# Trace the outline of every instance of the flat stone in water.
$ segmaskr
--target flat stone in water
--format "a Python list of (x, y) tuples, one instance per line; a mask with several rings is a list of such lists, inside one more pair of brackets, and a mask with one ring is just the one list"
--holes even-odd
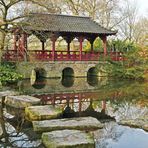
[[(1, 91), (0, 94), (0, 102), (2, 102), (2, 99), (5, 99), (6, 96), (12, 96), (19, 95), (19, 92), (7, 90), (8, 91)], [(5, 100), (3, 100), (3, 101), (4, 101)]]
[(32, 106), (28, 107), (25, 109), (25, 113), (26, 119), (30, 120), (28, 121), (42, 120), (55, 119), (61, 116), (63, 111), (60, 107), (55, 107), (51, 105), (45, 105), (43, 106)]
[(40, 103), (40, 99), (30, 96), (25, 95), (22, 95), (18, 96), (7, 96), (5, 99), (5, 104), (12, 107), (17, 108), (24, 109), (26, 107), (34, 105), (39, 105)]
[(139, 118), (137, 119), (125, 119), (124, 121), (124, 119), (118, 122), (120, 125), (124, 125), (128, 126), (142, 129), (146, 131), (148, 131), (148, 119), (146, 118)]
[(44, 133), (42, 135), (42, 141), (45, 146), (45, 147), (50, 148), (58, 148), (56, 147), (61, 148), (93, 148), (95, 147), (95, 143), (93, 137), (90, 133), (86, 133), (82, 131), (76, 130), (62, 130), (60, 131), (56, 131)]
[(49, 120), (37, 121), (33, 121), (33, 125), (34, 131), (38, 132), (42, 132), (58, 130), (68, 129), (85, 130), (93, 130), (103, 128), (103, 124), (100, 123), (96, 118), (90, 117), (80, 117), (78, 118), (67, 118), (63, 119)]
[(7, 90), (8, 91), (1, 91), (0, 93), (0, 97), (11, 96), (18, 95), (19, 93), (19, 92)]

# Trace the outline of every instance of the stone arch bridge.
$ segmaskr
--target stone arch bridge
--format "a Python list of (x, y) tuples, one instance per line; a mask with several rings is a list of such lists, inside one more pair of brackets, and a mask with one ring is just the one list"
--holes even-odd
[[(99, 76), (100, 75), (98, 67), (98, 65), (103, 65), (103, 63), (98, 61), (56, 61), (52, 62), (53, 61), (49, 62), (23, 62), (17, 63), (16, 68), (17, 66), (17, 71), (22, 74), (23, 74), (24, 78), (30, 78), (33, 72), (33, 71), (37, 73), (35, 74), (42, 77), (51, 78), (60, 78), (63, 76), (63, 72), (65, 69), (65, 73), (67, 72), (66, 76), (67, 75), (70, 74), (70, 76), (79, 77), (84, 77), (88, 76), (88, 70), (89, 72), (92, 68), (93, 69), (91, 74), (90, 72), (90, 74)], [(69, 73), (69, 69), (70, 69), (74, 72), (73, 73)]]
[[(13, 36), (13, 46), (9, 49), (3, 51), (2, 59), (3, 61), (16, 62), (17, 64), (17, 70), (24, 75), (25, 78), (29, 78), (32, 73), (36, 74), (37, 76), (48, 77), (61, 77), (64, 75), (69, 75), (77, 77), (82, 77), (93, 74), (93, 75), (97, 75), (96, 66), (101, 63), (103, 68), (105, 61), (106, 57), (114, 61), (122, 61), (123, 59), (122, 52), (116, 51), (115, 47), (110, 47), (110, 49), (107, 49), (107, 36), (114, 35), (118, 32), (107, 29), (101, 26), (95, 22), (89, 17), (64, 15), (50, 14), (35, 13), (29, 15), (19, 23), (23, 25), (17, 27), (12, 30)], [(41, 44), (40, 49), (35, 48), (29, 48), (30, 41), (29, 43), (28, 37), (32, 35), (36, 36), (40, 42), (36, 44)], [(59, 38), (61, 38), (66, 41), (66, 49), (60, 49), (56, 45)], [(99, 50), (94, 48), (94, 41), (99, 38), (102, 42), (102, 46)], [(76, 38), (78, 44), (77, 48), (72, 47), (70, 43), (74, 42)], [(91, 44), (88, 50), (83, 49), (84, 45), (83, 42)], [(46, 46), (48, 38), (50, 41), (50, 47)], [(101, 61), (103, 58), (104, 62)]]

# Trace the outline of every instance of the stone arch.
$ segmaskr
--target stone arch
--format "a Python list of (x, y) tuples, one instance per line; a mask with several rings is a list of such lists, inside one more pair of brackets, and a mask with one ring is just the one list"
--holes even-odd
[(65, 77), (74, 77), (74, 72), (73, 68), (69, 67), (67, 67), (63, 69), (62, 72), (62, 78)]
[(89, 68), (87, 72), (87, 76), (89, 77), (90, 76), (98, 76), (98, 71), (97, 67), (94, 66), (94, 67)]
[(94, 67), (89, 68), (87, 72), (87, 81), (89, 85), (94, 87), (98, 85), (98, 76), (97, 78), (98, 74), (98, 70), (97, 67), (93, 66)]
[(35, 68), (34, 71), (35, 71), (36, 79), (43, 78), (45, 78), (47, 74), (47, 73), (44, 68)]
[(74, 77), (63, 77), (61, 81), (61, 84), (65, 87), (72, 87), (74, 84)]

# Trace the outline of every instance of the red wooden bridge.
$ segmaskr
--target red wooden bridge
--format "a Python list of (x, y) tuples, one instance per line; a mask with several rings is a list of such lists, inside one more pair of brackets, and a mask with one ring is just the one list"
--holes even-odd
[[(8, 61), (29, 61), (33, 60), (42, 61), (96, 61), (107, 56), (111, 59), (117, 61), (123, 60), (123, 54), (120, 52), (108, 52), (107, 47), (107, 36), (116, 34), (116, 32), (105, 28), (99, 25), (95, 22), (89, 17), (75, 16), (62, 15), (48, 14), (35, 13), (31, 14), (23, 20), (22, 25), (18, 27), (13, 30), (14, 37), (13, 48), (3, 51), (3, 60)], [(28, 38), (30, 35), (34, 35), (40, 40), (42, 47), (41, 49), (37, 50), (28, 49)], [(67, 50), (63, 51), (56, 49), (56, 42), (59, 37), (62, 37), (67, 43)], [(103, 45), (103, 52), (94, 51), (94, 42), (97, 37), (101, 38)], [(79, 50), (75, 51), (71, 49), (70, 44), (75, 38), (77, 38), (79, 43)], [(90, 43), (91, 47), (90, 51), (83, 51), (83, 44), (84, 38)], [(45, 44), (48, 38), (52, 41), (51, 49), (45, 50)]]

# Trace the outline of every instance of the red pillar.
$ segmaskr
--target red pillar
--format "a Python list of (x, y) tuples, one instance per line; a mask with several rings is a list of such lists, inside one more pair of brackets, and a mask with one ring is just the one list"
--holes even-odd
[(26, 51), (28, 48), (28, 44), (27, 39), (28, 35), (25, 33), (25, 47)]
[(22, 34), (22, 49), (23, 47), (22, 51), (24, 51), (25, 47), (25, 36), (26, 35)]
[(20, 51), (21, 49), (21, 54), (22, 54), (25, 61), (27, 61), (27, 34), (25, 33), (23, 33), (21, 39), (21, 47)]
[(93, 42), (89, 43), (91, 44), (91, 52), (93, 52)]
[(27, 50), (27, 35), (28, 34), (24, 33), (22, 35), (22, 42), (21, 40), (22, 44), (22, 46), (23, 50), (22, 48), (23, 51)]
[(82, 54), (83, 44), (83, 37), (81, 37), (83, 36), (79, 37), (80, 47), (80, 52), (79, 59), (81, 62), (82, 58)]
[(57, 38), (55, 35), (52, 35), (51, 39), (52, 43), (52, 61), (56, 60), (55, 59), (55, 45)]
[(13, 37), (14, 41), (13, 40), (14, 43), (13, 50), (17, 50), (17, 37), (15, 33), (14, 35), (14, 39)]
[(72, 42), (67, 42), (67, 49), (69, 55), (70, 53), (70, 43)]
[(78, 96), (79, 96), (79, 100), (78, 98), (79, 102), (79, 112), (81, 112), (82, 106), (82, 101), (81, 103), (82, 99), (82, 96), (80, 92)]
[(45, 49), (45, 42), (43, 41), (41, 41), (42, 45), (42, 51), (46, 50)]
[(105, 35), (102, 37), (101, 38), (103, 42), (104, 55), (105, 57), (107, 54), (107, 37)]

